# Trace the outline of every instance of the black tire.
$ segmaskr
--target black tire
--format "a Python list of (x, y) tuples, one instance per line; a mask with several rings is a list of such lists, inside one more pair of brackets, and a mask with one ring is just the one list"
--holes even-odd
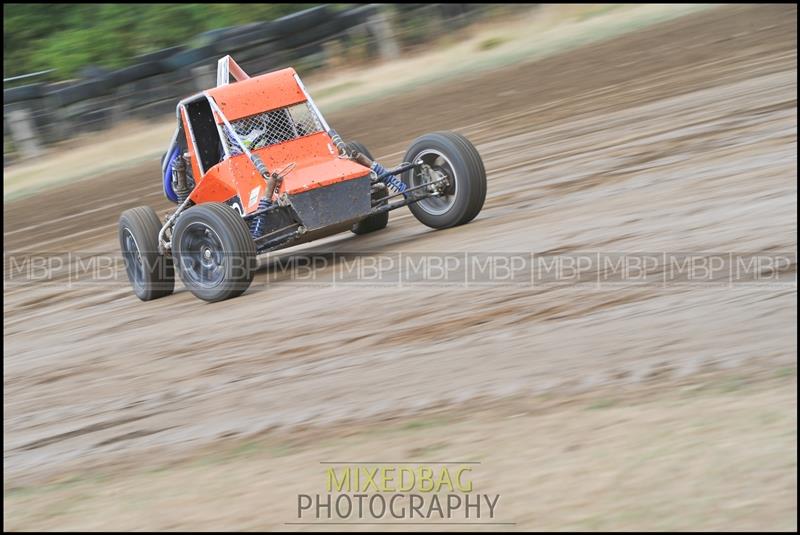
[(109, 76), (112, 86), (116, 87), (149, 77), (155, 76), (163, 72), (163, 68), (160, 62), (154, 61), (137, 64), (112, 72)]
[[(355, 234), (360, 235), (380, 230), (386, 227), (388, 223), (389, 212), (382, 213), (370, 216), (356, 223), (351, 227), (351, 231)], [(357, 141), (346, 143), (351, 150), (355, 150), (367, 156), (370, 160), (374, 160), (373, 156), (365, 146)], [(383, 190), (378, 189), (378, 195), (383, 196), (387, 195), (385, 187)]]
[[(410, 211), (422, 223), (432, 228), (439, 229), (449, 228), (467, 223), (476, 217), (482, 208), (486, 197), (486, 172), (480, 155), (473, 145), (463, 136), (454, 132), (436, 132), (421, 136), (414, 141), (405, 156), (404, 161), (411, 162), (421, 158), (434, 168), (440, 170), (451, 180), (444, 196), (429, 198), (409, 205)], [(402, 178), (407, 185), (414, 186), (422, 183), (418, 173), (409, 170)]]
[(213, 46), (225, 37), (231, 34), (235, 29), (235, 27), (231, 26), (230, 27), (218, 28), (203, 32), (189, 40), (188, 44), (190, 47), (195, 49), (208, 46)]
[(246, 291), (253, 279), (257, 262), (255, 245), (247, 225), (240, 215), (229, 205), (222, 203), (204, 203), (190, 208), (179, 216), (173, 231), (172, 252), (182, 280), (189, 290), (197, 297), (206, 301), (215, 302), (238, 296)]
[(298, 34), (312, 29), (319, 25), (324, 23), (332, 18), (333, 14), (328, 5), (323, 4), (315, 7), (300, 11), (284, 16), (272, 21), (273, 33), (276, 37), (281, 38)]
[(331, 17), (325, 21), (301, 31), (281, 37), (277, 43), (284, 49), (293, 49), (311, 43), (316, 43), (329, 37), (347, 30), (350, 26), (348, 22), (335, 17)]
[(48, 96), (51, 97), (57, 106), (67, 106), (81, 101), (103, 96), (109, 93), (111, 85), (109, 79), (94, 79), (67, 86), (48, 93)]
[(139, 55), (132, 58), (132, 62), (144, 63), (155, 62), (159, 62), (166, 59), (171, 56), (186, 49), (185, 45), (179, 45)]
[(111, 71), (103, 67), (96, 65), (91, 64), (83, 67), (79, 69), (78, 74), (79, 78), (86, 80), (106, 79), (110, 76)]
[(45, 86), (41, 83), (35, 83), (4, 90), (4, 105), (23, 101), (41, 98), (45, 93)]
[(153, 209), (147, 205), (126, 210), (122, 214), (119, 221), (119, 240), (129, 280), (137, 297), (143, 301), (155, 299), (172, 294), (174, 290), (174, 269), (171, 257), (160, 254), (158, 247), (158, 234), (162, 226), (161, 222)]
[[(226, 50), (225, 54), (235, 53), (235, 59), (238, 64), (244, 68), (245, 63), (256, 61), (259, 62), (265, 62), (277, 65), (276, 61), (273, 57), (277, 51), (275, 43), (273, 41), (260, 43), (233, 51), (234, 50)], [(262, 72), (253, 70), (253, 72)]]
[(248, 51), (273, 39), (271, 32), (272, 27), (270, 22), (258, 22), (235, 28), (230, 34), (226, 35), (215, 44), (219, 54), (228, 54), (232, 52), (237, 52), (241, 50)]
[(339, 20), (343, 27), (347, 28), (366, 22), (368, 18), (378, 12), (378, 8), (373, 5), (363, 5), (338, 13), (335, 18)]
[(188, 68), (201, 62), (207, 61), (210, 65), (212, 61), (215, 63), (216, 50), (213, 45), (207, 45), (202, 47), (183, 50), (163, 60), (162, 64), (165, 70), (172, 71)]

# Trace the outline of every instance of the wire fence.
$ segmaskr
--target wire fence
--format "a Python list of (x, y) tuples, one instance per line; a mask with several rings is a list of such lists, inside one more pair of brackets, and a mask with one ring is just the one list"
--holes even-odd
[[(317, 132), (322, 131), (322, 125), (308, 103), (299, 104), (254, 115), (233, 121), (232, 126), (240, 140), (244, 143), (247, 149), (252, 151), (269, 146), (291, 140)], [(239, 142), (226, 127), (224, 131), (225, 142), (231, 155), (242, 154), (244, 151)]]

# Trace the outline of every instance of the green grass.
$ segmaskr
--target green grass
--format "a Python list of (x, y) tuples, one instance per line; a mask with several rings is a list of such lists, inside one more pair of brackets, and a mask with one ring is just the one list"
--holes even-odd
[(105, 483), (110, 479), (108, 475), (102, 472), (88, 471), (78, 473), (65, 476), (52, 483), (37, 485), (29, 485), (13, 486), (4, 490), (4, 497), (10, 497), (21, 498), (34, 495), (41, 493), (48, 493), (65, 489), (73, 488), (87, 484), (93, 485)]
[(589, 410), (598, 410), (610, 408), (617, 406), (617, 401), (613, 399), (608, 398), (604, 398), (596, 401), (591, 404), (586, 408)]
[(441, 418), (430, 418), (428, 419), (418, 419), (412, 420), (403, 425), (401, 429), (406, 430), (413, 430), (437, 428), (449, 424), (448, 420)]
[(425, 462), (433, 458), (442, 450), (446, 448), (450, 445), (448, 442), (438, 442), (432, 444), (416, 447), (410, 450), (409, 453), (411, 460), (418, 460), (421, 462)]
[(483, 51), (490, 50), (499, 46), (508, 41), (501, 37), (492, 37), (486, 39), (482, 41), (478, 44), (478, 50)]

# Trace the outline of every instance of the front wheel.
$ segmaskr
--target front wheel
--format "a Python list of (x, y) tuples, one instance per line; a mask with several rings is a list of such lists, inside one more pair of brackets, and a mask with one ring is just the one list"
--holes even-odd
[(482, 208), (486, 197), (486, 172), (480, 155), (473, 145), (463, 136), (454, 132), (437, 132), (421, 136), (414, 141), (404, 157), (405, 162), (422, 162), (425, 172), (421, 169), (405, 172), (403, 180), (410, 187), (418, 186), (433, 178), (445, 177), (446, 183), (439, 195), (426, 198), (409, 205), (409, 209), (418, 220), (427, 226), (438, 229), (448, 228), (464, 224), (475, 218)]
[(215, 302), (238, 296), (246, 291), (253, 279), (257, 262), (255, 245), (245, 221), (233, 208), (223, 203), (204, 203), (190, 208), (180, 215), (174, 228), (172, 242), (172, 252), (183, 282), (195, 296), (206, 301)]

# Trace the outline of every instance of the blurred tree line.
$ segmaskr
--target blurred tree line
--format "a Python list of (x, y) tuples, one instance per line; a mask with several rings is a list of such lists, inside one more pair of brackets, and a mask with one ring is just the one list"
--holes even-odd
[(113, 69), (129, 65), (133, 56), (180, 44), (205, 44), (194, 42), (199, 34), (209, 30), (259, 21), (271, 20), (318, 4), (49, 4), (4, 4), (4, 78), (47, 69), (57, 69), (50, 78), (62, 80), (76, 74), (82, 67), (92, 64)]

